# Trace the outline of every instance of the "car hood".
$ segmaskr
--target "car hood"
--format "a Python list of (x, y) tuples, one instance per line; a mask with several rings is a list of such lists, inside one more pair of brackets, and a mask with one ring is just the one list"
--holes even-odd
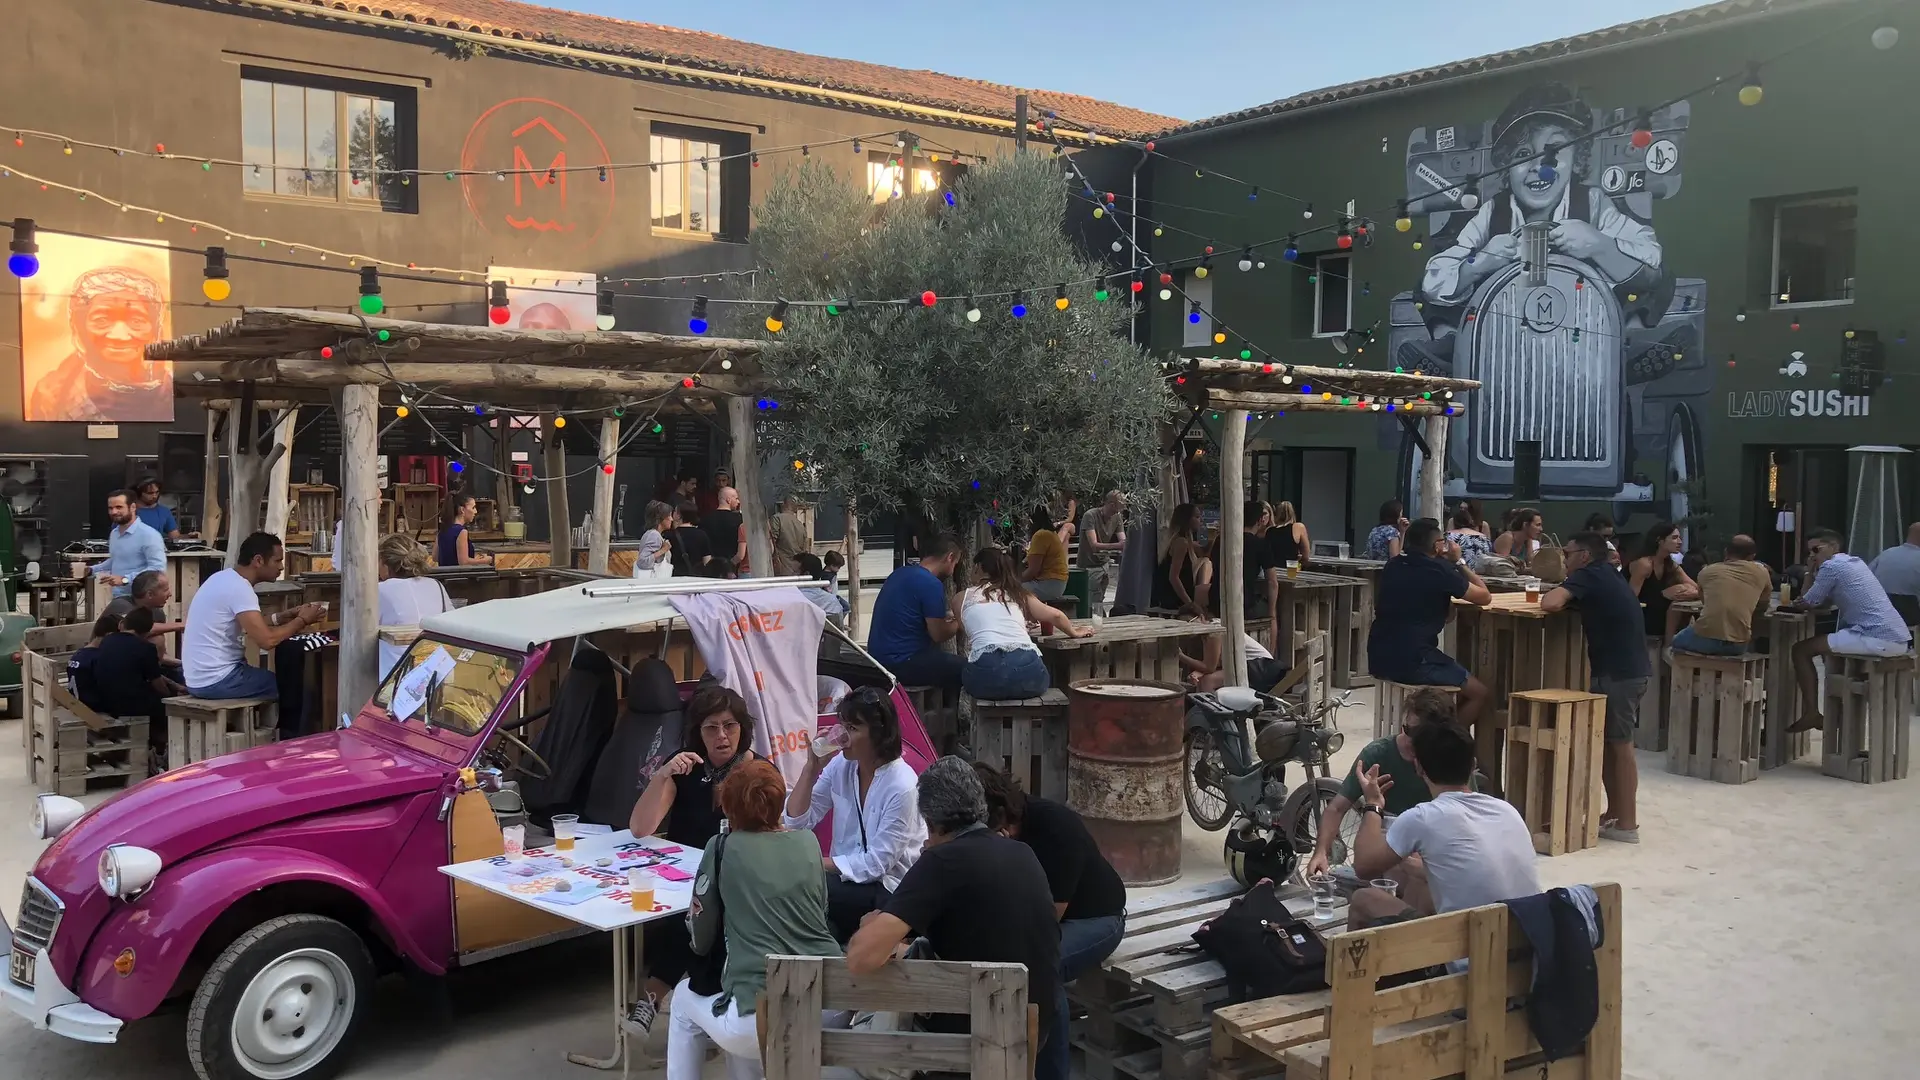
[(446, 764), (407, 752), (393, 744), (349, 728), (265, 745), (172, 770), (132, 787), (89, 811), (45, 850), (34, 868), (35, 877), (64, 898), (96, 890), (98, 856), (110, 844), (128, 844), (156, 851), (165, 866), (246, 833), (307, 816), (418, 793), (439, 786), (452, 771)]

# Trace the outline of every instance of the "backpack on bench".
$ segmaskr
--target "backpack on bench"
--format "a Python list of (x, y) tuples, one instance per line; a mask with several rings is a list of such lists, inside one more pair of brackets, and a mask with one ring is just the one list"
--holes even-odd
[(1327, 988), (1325, 939), (1310, 924), (1289, 914), (1272, 879), (1262, 879), (1247, 893), (1233, 900), (1225, 911), (1196, 930), (1191, 937), (1226, 970), (1230, 1003)]

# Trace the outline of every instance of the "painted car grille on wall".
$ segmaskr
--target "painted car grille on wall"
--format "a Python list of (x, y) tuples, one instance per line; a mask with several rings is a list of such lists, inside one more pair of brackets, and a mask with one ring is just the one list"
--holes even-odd
[(1474, 430), (1473, 446), (1476, 461), (1511, 466), (1515, 441), (1539, 440), (1543, 467), (1557, 462), (1607, 466), (1617, 460), (1620, 431), (1620, 330), (1618, 310), (1604, 282), (1589, 280), (1557, 264), (1537, 287), (1527, 285), (1527, 275), (1516, 270), (1498, 276), (1477, 319), (1465, 328), (1462, 354), (1469, 359), (1464, 376), (1481, 380), (1485, 384), (1469, 417)]

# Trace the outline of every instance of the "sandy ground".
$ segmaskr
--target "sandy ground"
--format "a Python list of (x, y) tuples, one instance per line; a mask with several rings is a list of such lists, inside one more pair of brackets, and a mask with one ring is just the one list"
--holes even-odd
[[(1735, 787), (1670, 776), (1659, 756), (1642, 754), (1642, 845), (1601, 844), (1600, 848), (1541, 862), (1546, 885), (1613, 880), (1625, 886), (1625, 1067), (1630, 1080), (1690, 1080), (1717, 1075), (1752, 1080), (1867, 1080), (1912, 1076), (1920, 1053), (1920, 1027), (1912, 1022), (1920, 985), (1920, 936), (1912, 931), (1910, 899), (1920, 879), (1909, 853), (1920, 825), (1919, 779), (1870, 787), (1829, 779), (1805, 763), (1764, 774), (1757, 783)], [(565, 1050), (605, 1051), (609, 965), (603, 940), (589, 939), (478, 966), (453, 978), (454, 1020), (438, 1025), (423, 1001), (398, 979), (383, 982), (358, 1052), (344, 1076), (358, 1080), (403, 1076), (489, 1080), (596, 1075), (562, 1063)], [(130, 1025), (117, 1046), (91, 1047), (34, 1031), (10, 1014), (0, 1014), (0, 1073), (11, 1080), (187, 1080), (183, 1018), (179, 1011)], [(42, 846), (25, 832), (31, 789), (22, 776), (17, 720), (0, 724), (0, 907), (11, 919), (18, 906), (17, 886)], [(1220, 874), (1220, 837), (1187, 825), (1184, 867), (1189, 882)], [(1343, 713), (1349, 759), (1370, 728), (1370, 707)]]

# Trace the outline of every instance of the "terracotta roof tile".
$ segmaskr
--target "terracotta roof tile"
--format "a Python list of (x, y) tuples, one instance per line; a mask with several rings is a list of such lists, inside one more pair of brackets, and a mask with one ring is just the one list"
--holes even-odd
[(1161, 138), (1197, 133), (1231, 124), (1279, 115), (1391, 90), (1398, 90), (1446, 80), (1491, 73), (1529, 63), (1574, 56), (1620, 45), (1644, 43), (1668, 34), (1734, 20), (1863, 0), (1723, 0), (1715, 3), (1617, 25), (1561, 39), (1413, 71), (1313, 90), (1269, 103), (1181, 125), (1159, 134)]
[(573, 47), (727, 73), (748, 75), (1000, 118), (1012, 118), (1016, 93), (1027, 93), (1036, 118), (1051, 109), (1074, 126), (1122, 137), (1142, 135), (1174, 126), (1180, 120), (1079, 95), (1014, 87), (923, 70), (912, 70), (796, 52), (704, 32), (555, 9), (505, 0), (294, 0), (317, 9), (335, 9), (394, 20)]

